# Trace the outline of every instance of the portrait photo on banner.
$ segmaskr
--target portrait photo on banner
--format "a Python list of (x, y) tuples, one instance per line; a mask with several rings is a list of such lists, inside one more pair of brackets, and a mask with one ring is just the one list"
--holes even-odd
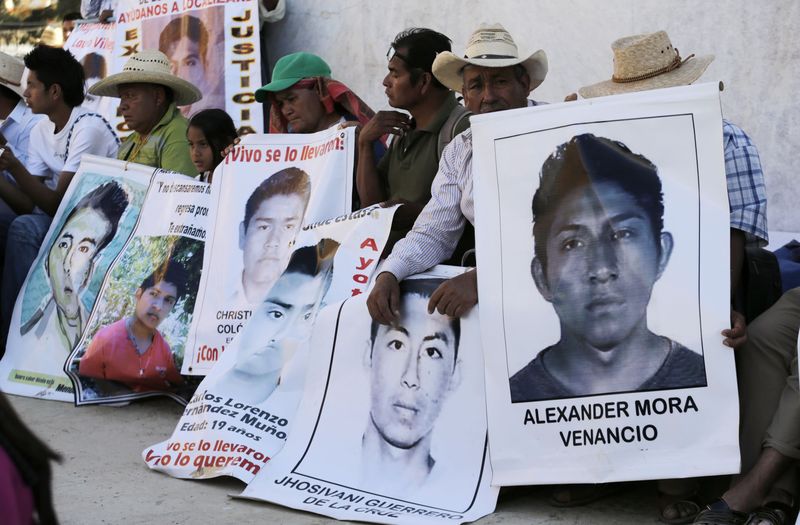
[(656, 117), (575, 124), (503, 138), (495, 142), (498, 173), (504, 173), (504, 180), (498, 183), (502, 250), (502, 286), (509, 384), (512, 403), (518, 403), (619, 393), (702, 387), (707, 385), (701, 332), (699, 271), (700, 257), (700, 215), (698, 167), (692, 115), (669, 115)]
[(317, 423), (303, 455), (292, 473), (351, 490), (462, 514), (471, 508), (485, 472), (486, 423), (483, 411), (475, 408), (484, 406), (483, 371), (476, 315), (462, 319), (427, 313), (427, 304), (432, 293), (445, 280), (429, 277), (405, 279), (400, 285), (400, 319), (395, 327), (372, 322), (362, 298), (346, 301), (338, 314), (337, 329), (331, 341), (332, 358), (324, 397), (316, 415)]
[(215, 108), (226, 109), (224, 72), (225, 56), (224, 33), (225, 10), (224, 5), (154, 18), (149, 18), (142, 21), (142, 39), (143, 49), (158, 49), (170, 59), (172, 73), (198, 87), (203, 95), (201, 100), (193, 104), (180, 107), (181, 112), (188, 117), (204, 109)]
[(17, 366), (22, 369), (37, 370), (63, 376), (62, 368), (69, 354), (78, 342), (85, 328), (103, 278), (109, 266), (129, 237), (139, 212), (143, 198), (143, 188), (135, 189), (133, 185), (124, 180), (100, 175), (86, 174), (73, 182), (76, 187), (63, 214), (56, 216), (50, 230), (51, 234), (31, 271), (22, 295), (18, 332), (20, 346), (38, 351), (26, 351)]
[(68, 366), (70, 376), (78, 383), (78, 401), (128, 397), (152, 392), (173, 393), (187, 401), (195, 385), (186, 383), (180, 374), (187, 331), (192, 319), (202, 265), (204, 243), (187, 237), (173, 236), (141, 237), (136, 236), (129, 244), (110, 272), (88, 325), (86, 333)]

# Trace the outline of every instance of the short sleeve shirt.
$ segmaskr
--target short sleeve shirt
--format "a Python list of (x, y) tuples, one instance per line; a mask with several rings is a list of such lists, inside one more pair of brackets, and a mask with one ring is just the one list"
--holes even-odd
[(134, 132), (124, 139), (119, 150), (118, 159), (158, 168), (174, 171), (189, 176), (197, 176), (198, 172), (191, 159), (186, 133), (188, 126), (188, 121), (180, 112), (173, 102), (161, 119), (147, 136), (142, 137), (138, 132)]

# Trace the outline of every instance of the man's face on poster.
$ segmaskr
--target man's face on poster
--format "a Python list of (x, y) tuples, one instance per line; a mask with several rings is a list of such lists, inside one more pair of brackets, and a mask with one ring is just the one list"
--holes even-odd
[(553, 305), (563, 329), (599, 350), (609, 350), (628, 337), (637, 327), (646, 326), (647, 309), (653, 286), (666, 267), (672, 248), (671, 234), (663, 232), (656, 238), (648, 214), (631, 195), (614, 182), (604, 182), (575, 189), (559, 202), (551, 224), (546, 246), (546, 270), (537, 258), (532, 263), (533, 276), (541, 293)]
[(371, 349), (370, 368), (371, 400), (370, 417), (381, 436), (393, 446), (406, 449), (414, 446), (431, 432), (448, 394), (457, 384), (456, 341), (449, 317), (437, 313), (427, 314), (427, 299), (415, 294), (408, 294), (403, 298), (401, 321), (395, 326), (380, 325)]
[(170, 47), (167, 54), (170, 60), (172, 74), (190, 82), (200, 88), (208, 84), (206, 80), (206, 57), (202, 55), (199, 44), (187, 36), (183, 36)]
[(309, 337), (324, 277), (291, 272), (283, 274), (270, 291), (265, 301), (254, 310), (253, 315), (241, 336), (235, 369), (253, 375), (261, 375), (280, 370), (283, 366), (285, 353), (294, 345), (301, 343)]
[(103, 214), (92, 208), (83, 208), (73, 214), (62, 228), (49, 251), (47, 261), (47, 271), (54, 299), (59, 309), (69, 318), (76, 318), (81, 310), (78, 294), (86, 285), (96, 256), (102, 244), (111, 231), (111, 224)]
[(299, 194), (275, 195), (263, 200), (247, 224), (241, 223), (239, 243), (242, 250), (245, 281), (266, 282), (273, 279), (283, 271), (287, 264), (302, 221), (305, 208), (305, 201)]
[(137, 319), (145, 326), (149, 329), (155, 331), (161, 323), (171, 312), (177, 301), (177, 288), (175, 284), (161, 280), (145, 290), (139, 289), (135, 292), (136, 301), (135, 314)]

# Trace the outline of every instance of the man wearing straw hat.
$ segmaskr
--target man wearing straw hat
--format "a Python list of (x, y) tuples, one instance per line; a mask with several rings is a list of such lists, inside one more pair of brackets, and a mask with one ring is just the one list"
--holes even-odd
[(169, 59), (160, 51), (144, 50), (130, 57), (121, 72), (110, 76), (96, 83), (89, 90), (89, 94), (120, 98), (119, 110), (132, 133), (121, 144), (117, 158), (124, 160), (193, 176), (198, 173), (191, 159), (186, 134), (188, 122), (181, 114), (177, 107), (194, 103), (202, 98), (200, 91), (190, 83), (172, 74)]
[[(396, 244), (392, 253), (387, 259), (367, 301), (371, 316), (381, 324), (393, 324), (399, 320), (399, 281), (410, 275), (423, 271), (448, 258), (453, 252), (467, 221), (474, 224), (471, 130), (467, 130), (452, 141), (444, 150), (431, 189), (431, 199), (422, 211), (408, 235)], [(524, 107), (538, 103), (527, 99), (528, 94), (543, 82), (548, 68), (545, 51), (539, 50), (528, 56), (520, 55), (513, 38), (500, 24), (478, 27), (471, 36), (463, 59), (450, 52), (439, 53), (433, 64), (433, 75), (446, 87), (462, 93), (466, 107), (474, 113), (486, 113)], [(470, 271), (444, 282), (431, 296), (428, 307), (431, 314), (435, 309), (443, 314), (458, 317), (468, 312), (478, 301), (476, 271)]]
[[(713, 60), (713, 55), (681, 57), (664, 30), (653, 33), (624, 37), (613, 42), (614, 66), (612, 79), (579, 88), (581, 97), (589, 98), (691, 84), (699, 78)], [(765, 184), (758, 151), (748, 136), (737, 126), (723, 119), (723, 143), (730, 212), (731, 294), (735, 293), (739, 285), (743, 267), (746, 243), (766, 245), (768, 241)], [(659, 485), (662, 495), (661, 520), (670, 523), (690, 523), (700, 509), (692, 497), (697, 487), (685, 480), (670, 480)], [(753, 433), (745, 425), (749, 414), (768, 413), (775, 408), (780, 392), (767, 395), (744, 391), (745, 381), (740, 377), (742, 408), (742, 444), (746, 442), (746, 434)], [(747, 350), (749, 344), (737, 352), (737, 361), (749, 361), (744, 370), (757, 377), (775, 377), (775, 369), (761, 375), (765, 365), (779, 368), (778, 375), (789, 376), (791, 360), (770, 358), (754, 359)], [(739, 348), (746, 341), (744, 317), (732, 310), (732, 329), (724, 331), (725, 345)], [(698, 517), (704, 523), (738, 523), (736, 513), (721, 499), (709, 515)], [(794, 429), (800, 428), (800, 400), (794, 387)], [(752, 454), (749, 461), (743, 447), (743, 471), (753, 465), (759, 453)], [(783, 488), (788, 484), (796, 490), (795, 480), (784, 479)], [(762, 425), (760, 434), (754, 439), (759, 444), (765, 430)], [(799, 455), (800, 442), (789, 448)], [(774, 399), (772, 405), (760, 403), (768, 398)], [(787, 503), (783, 497), (777, 500), (791, 505), (791, 496)], [(794, 377), (797, 375), (795, 358)], [(770, 345), (760, 345), (769, 350)], [(796, 437), (798, 432), (789, 432)]]

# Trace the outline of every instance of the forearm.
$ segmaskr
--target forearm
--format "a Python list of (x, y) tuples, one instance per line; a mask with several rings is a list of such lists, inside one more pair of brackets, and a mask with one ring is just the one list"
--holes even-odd
[(52, 190), (43, 183), (41, 178), (31, 175), (21, 163), (9, 167), (9, 171), (15, 179), (20, 189), (34, 205), (38, 207), (50, 216), (54, 215), (60, 204), (63, 193), (56, 190)]
[(0, 197), (13, 211), (19, 215), (30, 213), (33, 209), (34, 205), (30, 198), (17, 187), (4, 178), (0, 177)]
[(384, 192), (378, 176), (378, 172), (375, 163), (374, 151), (371, 142), (366, 144), (359, 143), (358, 152), (358, 161), (356, 173), (356, 185), (362, 208), (364, 208), (385, 201), (387, 197)]

